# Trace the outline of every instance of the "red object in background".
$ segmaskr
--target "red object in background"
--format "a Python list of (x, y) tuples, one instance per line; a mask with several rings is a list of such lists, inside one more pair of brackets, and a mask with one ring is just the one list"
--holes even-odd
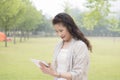
[(0, 41), (5, 41), (6, 37), (6, 35), (2, 32), (0, 32)]

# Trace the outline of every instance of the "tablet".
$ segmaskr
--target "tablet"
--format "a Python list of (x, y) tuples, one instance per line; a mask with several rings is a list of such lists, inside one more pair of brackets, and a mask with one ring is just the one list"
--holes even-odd
[(37, 67), (41, 67), (39, 63), (41, 62), (42, 63), (45, 65), (46, 65), (46, 67), (50, 66), (44, 61), (35, 59), (31, 59), (31, 60)]

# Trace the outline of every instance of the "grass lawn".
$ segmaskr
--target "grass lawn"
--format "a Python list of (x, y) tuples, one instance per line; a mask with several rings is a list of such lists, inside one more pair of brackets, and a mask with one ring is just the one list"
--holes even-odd
[[(8, 43), (8, 47), (6, 48), (4, 47), (2, 42), (0, 42), (0, 80), (53, 80), (53, 78), (51, 76), (43, 74), (42, 73), (39, 68), (34, 65), (30, 60), (32, 58), (34, 58), (44, 60), (48, 62), (50, 62), (52, 61), (52, 57), (55, 44), (59, 41), (59, 39), (50, 37), (52, 38), (47, 37), (49, 38), (33, 38), (27, 41), (20, 43), (18, 43), (15, 45), (11, 42)], [(120, 80), (120, 38), (112, 39), (114, 38), (89, 38), (93, 46), (93, 53), (90, 54), (90, 61), (89, 76), (89, 80)]]

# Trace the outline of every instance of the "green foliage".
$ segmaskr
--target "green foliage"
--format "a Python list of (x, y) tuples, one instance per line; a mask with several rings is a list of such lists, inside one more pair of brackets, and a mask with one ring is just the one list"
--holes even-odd
[(0, 24), (3, 28), (12, 29), (16, 27), (20, 27), (25, 30), (29, 30), (34, 29), (37, 25), (41, 23), (41, 20), (42, 16), (41, 12), (36, 10), (34, 6), (32, 6), (31, 2), (28, 0), (1, 0), (0, 3), (0, 22), (1, 22)]
[(86, 4), (87, 6), (86, 7), (90, 9), (90, 11), (85, 13), (84, 16), (83, 21), (84, 27), (86, 27), (88, 29), (93, 30), (96, 25), (97, 25), (100, 20), (106, 18), (110, 12), (110, 8), (109, 10), (110, 6), (110, 4), (108, 0), (88, 0), (88, 3)]
[(95, 24), (96, 26), (101, 18), (101, 15), (98, 10), (94, 10), (93, 12), (87, 13), (85, 14), (83, 19), (83, 23), (86, 28), (86, 29), (93, 30), (95, 26)]
[(42, 16), (41, 12), (36, 10), (34, 6), (32, 6), (32, 4), (27, 0), (25, 1), (24, 2), (23, 15), (20, 17), (19, 22), (20, 20), (18, 27), (20, 30), (25, 30), (23, 31), (28, 30), (29, 31), (36, 28), (38, 24), (41, 24), (42, 20)]
[(4, 30), (6, 35), (7, 33), (7, 31), (10, 30), (16, 30), (16, 29), (20, 31), (22, 30), (23, 31), (29, 31), (34, 29), (39, 25), (37, 24), (41, 24), (43, 16), (42, 17), (42, 12), (36, 10), (36, 9), (32, 4), (30, 1), (31, 0), (0, 0), (0, 28), (1, 26)]
[(120, 20), (113, 17), (111, 17), (108, 21), (110, 27), (108, 28), (112, 31), (115, 31), (120, 32), (120, 25), (119, 27)]
[(10, 29), (8, 28), (12, 26), (12, 24), (14, 24), (12, 20), (14, 16), (18, 13), (20, 4), (20, 0), (2, 0), (0, 3), (0, 12), (1, 10), (0, 15), (0, 20), (2, 21), (1, 24), (2, 22), (2, 27), (4, 27), (8, 29)]

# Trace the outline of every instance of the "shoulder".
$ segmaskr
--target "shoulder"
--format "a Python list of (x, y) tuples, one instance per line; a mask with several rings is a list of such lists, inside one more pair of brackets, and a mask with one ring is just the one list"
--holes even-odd
[(54, 51), (56, 51), (61, 47), (62, 43), (62, 41), (59, 41), (55, 46)]
[(74, 46), (76, 46), (76, 48), (78, 48), (82, 47), (87, 48), (87, 45), (81, 40), (76, 40)]
[(77, 54), (88, 53), (88, 49), (86, 44), (82, 41), (80, 40), (76, 40), (73, 48), (74, 53)]
[(61, 44), (62, 46), (62, 41), (59, 41), (55, 46), (55, 48), (58, 48)]

